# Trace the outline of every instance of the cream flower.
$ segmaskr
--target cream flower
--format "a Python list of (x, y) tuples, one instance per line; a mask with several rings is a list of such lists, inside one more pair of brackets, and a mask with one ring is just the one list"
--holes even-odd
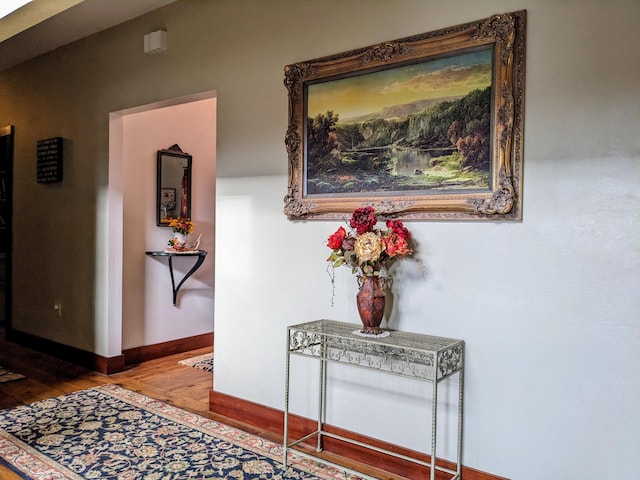
[(355, 252), (360, 263), (371, 261), (375, 262), (379, 259), (384, 249), (384, 245), (375, 232), (367, 232), (357, 237), (355, 241), (354, 248)]

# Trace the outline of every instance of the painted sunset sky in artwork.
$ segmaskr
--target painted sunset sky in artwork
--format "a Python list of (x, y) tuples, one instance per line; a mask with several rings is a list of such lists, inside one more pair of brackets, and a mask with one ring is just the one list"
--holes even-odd
[(307, 96), (307, 116), (312, 118), (330, 110), (338, 114), (341, 122), (348, 122), (348, 119), (370, 114), (380, 111), (386, 107), (407, 104), (420, 100), (448, 97), (461, 97), (476, 89), (482, 89), (491, 85), (492, 71), (492, 49), (478, 51), (424, 62), (326, 82), (308, 85)]

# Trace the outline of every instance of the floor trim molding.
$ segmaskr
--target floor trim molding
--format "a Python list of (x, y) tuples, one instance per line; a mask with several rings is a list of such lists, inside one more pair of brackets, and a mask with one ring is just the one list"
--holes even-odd
[(122, 351), (125, 358), (125, 365), (130, 365), (171, 355), (190, 351), (206, 347), (213, 347), (214, 332), (194, 336), (151, 345), (147, 345), (124, 350)]
[(208, 333), (171, 341), (124, 350), (122, 354), (112, 357), (106, 357), (74, 347), (66, 345), (7, 327), (5, 334), (6, 340), (66, 361), (71, 363), (106, 375), (122, 372), (126, 366), (162, 357), (206, 347), (213, 346), (213, 333)]
[(7, 340), (37, 351), (69, 362), (76, 365), (107, 375), (123, 371), (125, 366), (125, 360), (124, 355), (120, 355), (112, 357), (106, 357), (74, 347), (66, 345), (47, 339), (13, 329), (8, 327), (5, 335)]
[[(284, 412), (276, 409), (212, 390), (209, 396), (209, 411), (257, 427), (281, 436), (284, 428)], [(388, 455), (376, 453), (375, 458), (375, 465), (371, 463), (371, 450), (334, 439), (325, 437), (323, 446), (325, 451), (359, 462), (364, 463), (407, 478), (428, 478), (429, 469), (418, 464)], [(428, 455), (329, 425), (324, 426), (329, 431), (345, 437), (427, 462), (431, 461)], [(304, 435), (317, 429), (317, 421), (290, 414), (289, 419), (289, 434), (292, 439), (300, 438)], [(509, 480), (504, 477), (497, 476), (468, 467), (463, 466), (462, 475), (463, 480)], [(436, 464), (455, 469), (455, 463), (438, 459)], [(435, 479), (447, 479), (451, 476), (437, 471)], [(310, 445), (315, 444), (309, 440)]]

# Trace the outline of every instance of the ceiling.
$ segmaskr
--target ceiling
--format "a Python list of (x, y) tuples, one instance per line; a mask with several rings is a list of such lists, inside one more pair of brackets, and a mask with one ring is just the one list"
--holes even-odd
[(0, 20), (0, 72), (29, 59), (116, 25), (176, 1), (177, 0), (32, 0), (32, 2)]

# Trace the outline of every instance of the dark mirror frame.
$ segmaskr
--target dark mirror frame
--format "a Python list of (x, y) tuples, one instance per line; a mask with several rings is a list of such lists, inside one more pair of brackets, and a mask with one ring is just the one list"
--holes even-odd
[[(176, 144), (171, 147), (157, 152), (157, 189), (156, 218), (158, 226), (168, 227), (172, 219), (177, 218), (191, 218), (191, 200), (192, 156), (182, 151), (179, 146)], [(178, 173), (171, 180), (166, 173), (171, 166), (169, 162), (177, 162), (174, 171), (181, 167), (183, 171), (181, 178)], [(168, 214), (168, 210), (174, 211), (176, 214)], [(169, 202), (168, 206), (173, 208), (167, 209), (167, 202)]]

